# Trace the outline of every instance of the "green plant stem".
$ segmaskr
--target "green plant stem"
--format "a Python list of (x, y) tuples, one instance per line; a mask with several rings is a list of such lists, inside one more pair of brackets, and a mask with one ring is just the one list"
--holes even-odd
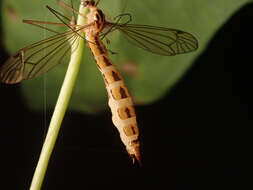
[[(51, 154), (53, 150), (60, 128), (63, 119), (70, 99), (72, 92), (77, 76), (82, 58), (84, 45), (84, 40), (81, 38), (78, 39), (72, 47), (73, 49), (78, 42), (78, 48), (72, 53), (70, 61), (66, 75), (59, 95), (51, 121), (49, 127), (46, 138), (44, 142), (38, 163), (31, 183), (30, 190), (38, 190), (41, 188)], [(86, 20), (82, 16), (78, 15), (77, 25), (84, 25)], [(85, 15), (88, 11), (88, 9), (81, 6), (80, 5), (79, 12)], [(83, 35), (85, 34), (80, 34)]]

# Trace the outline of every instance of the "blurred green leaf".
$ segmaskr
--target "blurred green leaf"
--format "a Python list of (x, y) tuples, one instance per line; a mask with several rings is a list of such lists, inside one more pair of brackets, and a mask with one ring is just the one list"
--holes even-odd
[[(106, 47), (119, 54), (110, 57), (120, 70), (135, 101), (140, 104), (147, 104), (158, 99), (166, 93), (182, 76), (185, 72), (192, 64), (198, 55), (202, 53), (206, 47), (209, 41), (215, 33), (230, 17), (234, 13), (250, 0), (175, 0), (165, 1), (143, 0), (127, 0), (127, 7), (125, 11), (133, 15), (133, 19), (132, 23), (139, 24), (143, 24), (180, 29), (193, 34), (199, 41), (199, 48), (196, 52), (170, 57), (155, 55), (137, 48), (132, 45), (117, 32), (110, 34), (109, 38), (112, 43)], [(27, 25), (22, 23), (22, 19), (27, 19), (47, 21), (58, 21), (44, 6), (48, 5), (55, 9), (60, 11), (55, 1), (49, 0), (38, 1), (22, 0), (3, 0), (2, 20), (4, 31), (4, 42), (7, 49), (11, 54), (21, 48), (49, 36), (47, 32), (35, 27)], [(107, 96), (102, 77), (98, 70), (89, 50), (86, 48), (84, 54), (84, 59), (75, 89), (74, 89), (70, 105), (70, 109), (92, 113), (107, 108)], [(22, 89), (27, 103), (34, 109), (43, 109), (45, 104), (49, 107), (54, 107), (64, 76), (66, 70), (66, 66), (61, 65), (44, 75), (35, 79), (22, 82)], [(122, 12), (124, 5), (124, 1), (118, 0), (102, 0), (99, 6), (110, 20)], [(78, 1), (73, 2), (77, 5)]]

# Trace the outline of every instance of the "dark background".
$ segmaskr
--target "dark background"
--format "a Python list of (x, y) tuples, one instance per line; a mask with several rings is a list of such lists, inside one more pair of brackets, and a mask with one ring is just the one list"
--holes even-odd
[[(176, 186), (177, 189), (185, 188), (194, 189), (198, 186), (204, 189), (216, 189), (220, 187), (226, 189), (231, 186), (241, 189), (248, 189), (253, 175), (251, 166), (252, 134), (249, 130), (252, 126), (252, 71), (251, 67), (253, 56), (252, 48), (253, 38), (252, 20), (253, 16), (253, 4), (249, 4), (235, 14), (231, 18), (216, 34), (210, 42), (205, 52), (199, 56), (194, 65), (170, 92), (158, 102), (148, 106), (137, 106), (136, 110), (141, 133), (143, 160), (143, 167), (132, 166), (120, 140), (116, 129), (111, 122), (109, 109), (106, 113), (94, 116), (68, 111), (65, 117), (48, 169), (42, 189), (81, 189), (94, 187), (95, 184), (111, 184), (118, 188), (127, 187), (134, 189), (139, 183), (142, 188), (154, 184), (166, 187)], [(43, 113), (34, 112), (27, 108), (20, 92), (20, 86), (0, 84), (0, 153), (1, 159), (0, 166), (0, 189), (28, 189), (40, 152), (45, 132), (45, 125)], [(9, 56), (1, 46), (1, 63)], [(52, 114), (52, 110), (47, 110), (48, 117)]]

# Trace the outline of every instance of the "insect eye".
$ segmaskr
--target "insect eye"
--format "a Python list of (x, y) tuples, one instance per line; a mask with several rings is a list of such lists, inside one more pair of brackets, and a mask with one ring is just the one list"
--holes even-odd
[(93, 7), (95, 5), (95, 1), (91, 0), (93, 1), (90, 1), (90, 2)]
[(85, 6), (85, 7), (89, 5), (89, 1), (83, 1), (83, 6)]

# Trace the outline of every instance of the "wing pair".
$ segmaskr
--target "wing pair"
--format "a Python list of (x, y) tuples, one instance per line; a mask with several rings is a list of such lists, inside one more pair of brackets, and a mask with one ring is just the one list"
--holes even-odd
[[(73, 27), (67, 23), (72, 20), (67, 17), (47, 6), (47, 7), (62, 23), (55, 23), (36, 21), (24, 21), (27, 23), (35, 25), (52, 32), (56, 33), (56, 35), (35, 43), (19, 50), (4, 63), (0, 69), (0, 79), (2, 82), (11, 84), (20, 82), (22, 80), (36, 77), (48, 71), (56, 65), (61, 63), (69, 57), (74, 50), (72, 46), (77, 43), (80, 37), (79, 31), (90, 26)], [(198, 47), (197, 39), (192, 35), (186, 32), (174, 29), (144, 25), (124, 24), (106, 22), (105, 28), (113, 28), (113, 30), (117, 29), (122, 32), (131, 43), (145, 50), (156, 54), (168, 56), (190, 52), (196, 50)], [(53, 24), (64, 25), (69, 28), (67, 32), (59, 33), (43, 26), (40, 24)]]

